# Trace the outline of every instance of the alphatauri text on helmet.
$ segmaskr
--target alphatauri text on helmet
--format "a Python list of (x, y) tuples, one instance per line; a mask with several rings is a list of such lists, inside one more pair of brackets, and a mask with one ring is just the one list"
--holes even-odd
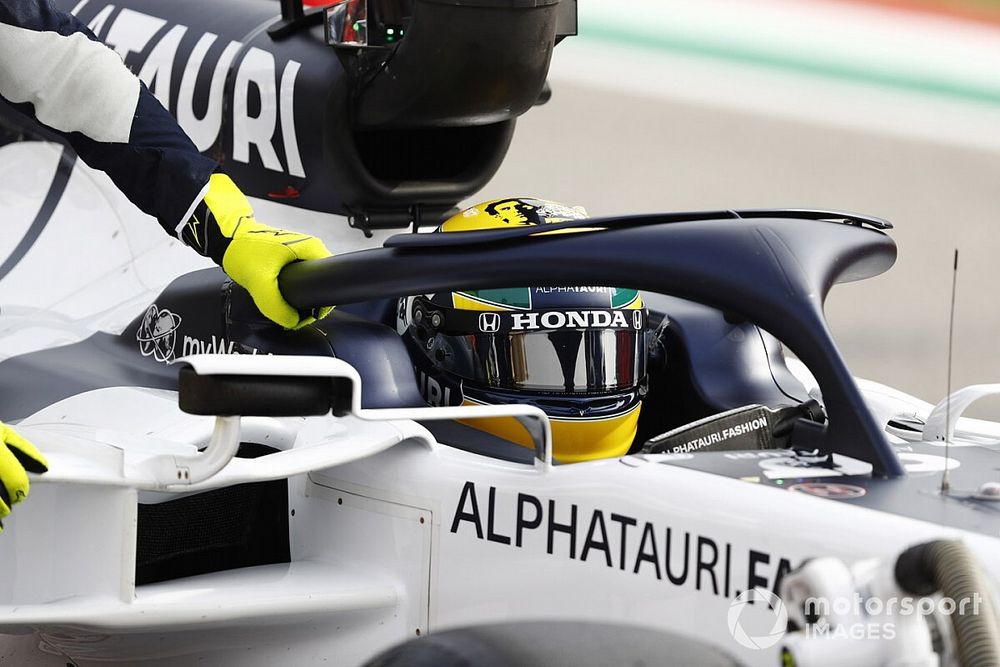
[(568, 287), (537, 287), (533, 288), (534, 293), (549, 294), (574, 293), (610, 293), (614, 288), (598, 286), (570, 286)]

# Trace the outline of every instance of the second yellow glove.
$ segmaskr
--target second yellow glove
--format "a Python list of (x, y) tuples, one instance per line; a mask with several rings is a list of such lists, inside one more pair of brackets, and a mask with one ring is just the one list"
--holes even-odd
[(48, 471), (48, 464), (44, 456), (28, 441), (21, 436), (12, 428), (0, 422), (0, 495), (0, 520), (11, 513), (12, 505), (22, 501), (28, 494), (30, 485), (27, 472), (42, 473)]

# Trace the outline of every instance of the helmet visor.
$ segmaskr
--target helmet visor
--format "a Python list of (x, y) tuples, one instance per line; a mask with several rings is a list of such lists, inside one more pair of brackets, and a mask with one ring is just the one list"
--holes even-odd
[(613, 391), (636, 386), (646, 374), (645, 334), (642, 328), (562, 328), (551, 330), (484, 332), (464, 335), (439, 335), (442, 351), (438, 361), (445, 369), (459, 376), (486, 386), (508, 389), (525, 389), (558, 393)]

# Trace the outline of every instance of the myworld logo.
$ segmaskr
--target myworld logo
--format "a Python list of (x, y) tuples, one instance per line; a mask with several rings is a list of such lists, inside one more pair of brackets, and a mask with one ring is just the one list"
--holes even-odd
[[(165, 308), (160, 308), (154, 303), (147, 308), (137, 329), (136, 336), (141, 354), (146, 357), (152, 356), (156, 362), (171, 364), (177, 359), (176, 350), (182, 320), (181, 316)], [(181, 357), (199, 354), (259, 354), (259, 349), (211, 335), (209, 340), (203, 340), (185, 334), (181, 338)]]
[(177, 332), (182, 320), (180, 316), (165, 308), (161, 309), (154, 304), (148, 307), (138, 328), (136, 336), (142, 356), (152, 356), (157, 362), (170, 363), (174, 362)]

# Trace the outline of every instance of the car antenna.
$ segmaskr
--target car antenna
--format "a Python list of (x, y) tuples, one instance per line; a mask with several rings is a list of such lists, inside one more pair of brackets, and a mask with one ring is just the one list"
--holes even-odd
[(951, 293), (949, 327), (947, 369), (947, 384), (945, 434), (945, 460), (940, 489), (942, 494), (947, 494), (950, 489), (950, 477), (949, 473), (950, 463), (950, 412), (952, 373), (953, 340), (958, 262), (958, 248), (956, 247), (954, 253), (952, 289)]

